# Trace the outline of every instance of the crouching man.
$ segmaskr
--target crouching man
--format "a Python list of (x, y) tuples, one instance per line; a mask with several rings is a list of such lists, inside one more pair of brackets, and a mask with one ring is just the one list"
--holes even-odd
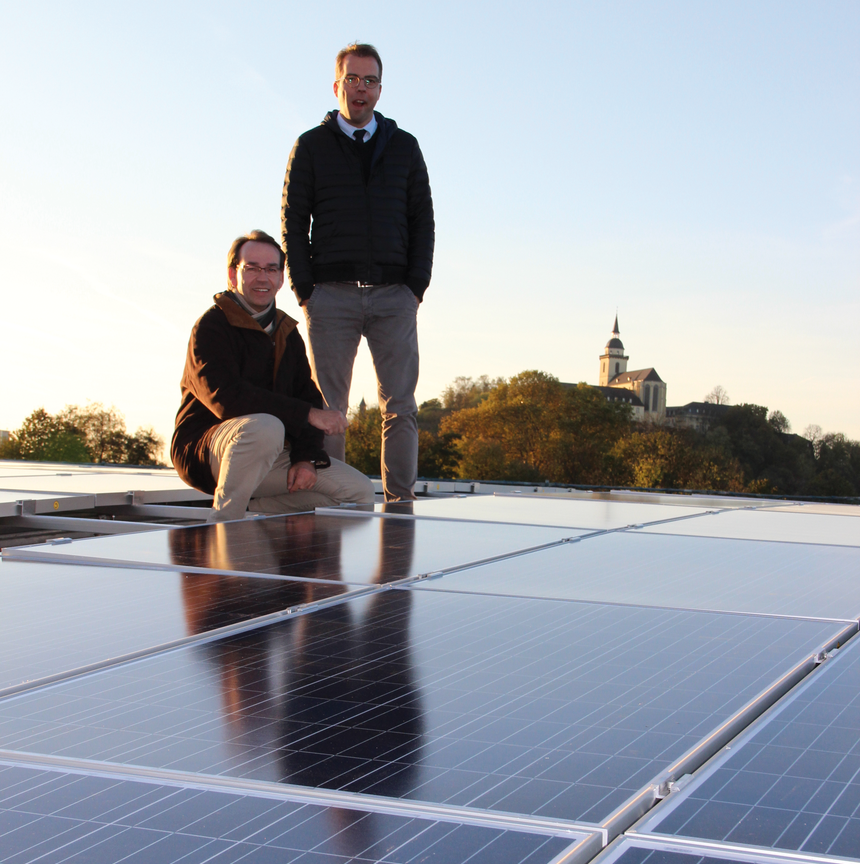
[(364, 475), (339, 460), (330, 459), (322, 447), (324, 435), (342, 435), (348, 422), (340, 411), (323, 409), (323, 399), (313, 381), (297, 322), (275, 307), (275, 298), (284, 281), (284, 254), (276, 241), (263, 231), (253, 231), (235, 240), (228, 254), (228, 290), (215, 296), (214, 302), (192, 329), (181, 387), (182, 399), (171, 444), (171, 459), (184, 482), (214, 496), (211, 522), (243, 518), (247, 508), (259, 513), (283, 513), (342, 503), (373, 504), (373, 485)]

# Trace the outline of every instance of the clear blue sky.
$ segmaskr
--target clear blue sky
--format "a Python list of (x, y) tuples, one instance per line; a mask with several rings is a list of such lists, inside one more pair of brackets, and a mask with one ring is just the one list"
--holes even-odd
[[(810, 423), (860, 439), (860, 327), (860, 4), (855, 0), (752, 2), (475, 2), (320, 4), (301, 2), (124, 3), (36, 2), (3, 5), (0, 107), (0, 238), (4, 310), (0, 320), (0, 428), (15, 429), (34, 408), (96, 401), (118, 406), (132, 429), (147, 424), (169, 439), (190, 327), (225, 284), (226, 251), (234, 236), (256, 226), (279, 236), (280, 185), (293, 140), (336, 106), (331, 87), (336, 50), (354, 39), (375, 43), (386, 64), (379, 110), (419, 138), (430, 172), (438, 223), (434, 277), (419, 316), (422, 363), (419, 402), (437, 396), (457, 375), (497, 377), (537, 368), (566, 381), (597, 383), (598, 362), (617, 310), (631, 369), (653, 366), (667, 383), (669, 405), (701, 399), (719, 383), (735, 403), (752, 402), (781, 410), (799, 433)], [(375, 383), (368, 353), (360, 352), (350, 402), (375, 402)], [(287, 287), (278, 300), (290, 315), (302, 317)]]

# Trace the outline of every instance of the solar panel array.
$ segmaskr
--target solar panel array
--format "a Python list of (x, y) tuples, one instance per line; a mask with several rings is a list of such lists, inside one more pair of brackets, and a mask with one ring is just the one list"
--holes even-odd
[(3, 861), (85, 861), (520, 862), (781, 860), (859, 860), (860, 732), (860, 642), (853, 641), (860, 615), (860, 519), (850, 510), (690, 498), (598, 496), (471, 495), (363, 512), (345, 509), (6, 548), (0, 563), (0, 846)]

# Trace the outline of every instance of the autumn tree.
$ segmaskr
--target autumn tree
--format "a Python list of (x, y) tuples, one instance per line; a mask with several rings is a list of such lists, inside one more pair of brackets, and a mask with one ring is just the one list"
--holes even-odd
[(649, 488), (670, 488), (700, 490), (743, 491), (744, 477), (740, 466), (727, 449), (691, 430), (653, 427), (620, 439), (612, 451), (621, 469), (619, 480), (627, 485)]
[(448, 411), (455, 411), (475, 407), (497, 386), (503, 382), (502, 378), (491, 379), (486, 375), (482, 375), (478, 379), (462, 376), (457, 377), (442, 393), (442, 406)]
[(629, 427), (629, 407), (622, 403), (608, 403), (599, 391), (587, 385), (566, 388), (554, 376), (532, 370), (498, 382), (477, 405), (454, 412), (442, 421), (440, 430), (458, 435), (460, 455), (459, 476), (532, 482), (547, 480), (555, 482), (599, 483), (615, 440)]

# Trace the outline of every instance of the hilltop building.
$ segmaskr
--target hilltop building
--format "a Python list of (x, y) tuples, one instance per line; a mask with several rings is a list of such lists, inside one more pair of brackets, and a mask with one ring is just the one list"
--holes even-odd
[[(617, 315), (616, 315), (611, 337), (600, 357), (600, 371), (598, 387), (610, 401), (626, 401), (634, 407), (634, 419), (662, 420), (666, 411), (667, 386), (653, 367), (631, 371), (627, 369), (628, 357), (621, 341)], [(630, 394), (638, 400), (639, 406), (626, 394)]]
[[(617, 313), (611, 336), (599, 358), (600, 363), (598, 388), (608, 401), (622, 402), (631, 406), (633, 419), (637, 421), (647, 420), (677, 427), (691, 428), (701, 431), (720, 421), (728, 410), (730, 406), (700, 402), (692, 402), (682, 406), (667, 407), (667, 386), (653, 367), (635, 370), (627, 370), (629, 358), (620, 337)], [(566, 384), (563, 386), (572, 387), (576, 385)]]
[(727, 404), (715, 404), (703, 402), (690, 402), (683, 406), (667, 407), (665, 414), (666, 424), (678, 427), (690, 428), (700, 431), (706, 430), (713, 424), (721, 420), (729, 409)]

